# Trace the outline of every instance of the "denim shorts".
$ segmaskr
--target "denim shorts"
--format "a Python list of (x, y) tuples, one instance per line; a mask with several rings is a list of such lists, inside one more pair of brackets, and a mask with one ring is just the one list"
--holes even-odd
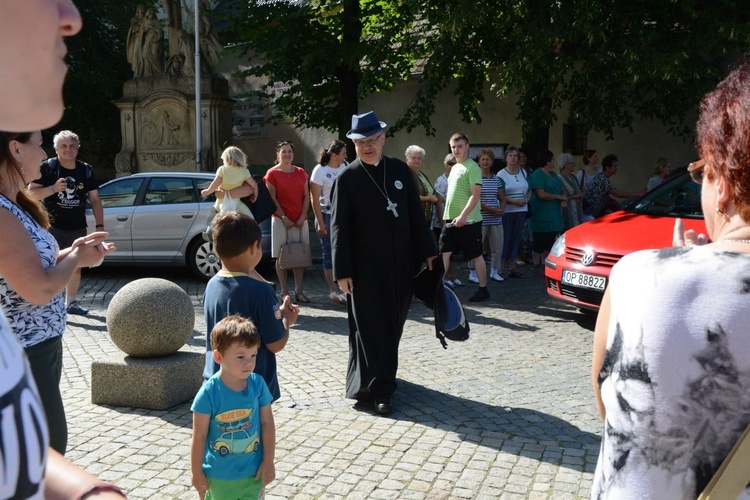
[(315, 221), (315, 228), (321, 244), (323, 265), (324, 269), (332, 269), (332, 256), (330, 232), (330, 227), (331, 215), (324, 212), (322, 214), (324, 222), (328, 230), (328, 234), (326, 236), (322, 236), (317, 232), (318, 228), (318, 222), (316, 217)]

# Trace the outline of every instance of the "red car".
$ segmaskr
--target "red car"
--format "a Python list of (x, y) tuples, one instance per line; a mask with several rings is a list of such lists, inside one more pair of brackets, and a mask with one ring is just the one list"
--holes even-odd
[(693, 229), (700, 233), (706, 233), (700, 199), (700, 186), (692, 181), (686, 171), (682, 169), (668, 178), (666, 182), (627, 205), (624, 209), (572, 228), (559, 237), (545, 262), (546, 287), (550, 296), (576, 306), (585, 311), (597, 311), (608, 282), (611, 268), (625, 255), (638, 250), (664, 248), (672, 245), (674, 224), (677, 217), (684, 219), (686, 229)]

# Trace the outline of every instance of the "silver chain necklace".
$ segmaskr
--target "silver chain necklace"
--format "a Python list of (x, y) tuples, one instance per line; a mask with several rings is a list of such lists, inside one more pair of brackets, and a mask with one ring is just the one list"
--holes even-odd
[(390, 200), (387, 194), (386, 187), (386, 176), (387, 172), (386, 167), (386, 160), (383, 155), (384, 170), (384, 174), (383, 187), (381, 188), (377, 183), (371, 173), (368, 171), (364, 162), (362, 163), (363, 169), (387, 201), (388, 203), (385, 209), (393, 213), (394, 217), (398, 217), (399, 215), (396, 209), (398, 205)]
[(745, 243), (750, 244), (750, 239), (740, 239), (728, 238), (724, 238), (717, 241), (722, 242), (730, 242)]

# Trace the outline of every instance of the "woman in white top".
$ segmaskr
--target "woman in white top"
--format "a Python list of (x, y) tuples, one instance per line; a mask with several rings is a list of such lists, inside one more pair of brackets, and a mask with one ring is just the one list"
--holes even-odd
[(503, 264), (507, 264), (510, 277), (523, 277), (522, 273), (516, 269), (516, 261), (528, 210), (528, 203), (531, 197), (525, 171), (518, 164), (519, 152), (516, 147), (509, 147), (505, 155), (506, 167), (498, 172), (497, 176), (501, 181), (506, 203), (505, 211), (503, 217), (503, 247), (502, 258), (498, 272), (499, 276), (503, 276)]
[(329, 288), (329, 299), (339, 304), (347, 304), (346, 294), (340, 293), (332, 275), (332, 261), (330, 231), (331, 207), (330, 194), (333, 183), (345, 162), (347, 154), (346, 144), (339, 140), (335, 140), (319, 153), (319, 164), (313, 169), (310, 180), (310, 193), (313, 211), (315, 216), (315, 226), (322, 248), (322, 256), (325, 278)]
[[(692, 231), (685, 233), (681, 219), (675, 224), (675, 247), (631, 253), (614, 265), (596, 325), (592, 374), (598, 410), (605, 422), (600, 454), (590, 497), (598, 499), (662, 498), (694, 499), (702, 492), (750, 421), (750, 309), (747, 302), (750, 295), (750, 113), (750, 61), (746, 61), (703, 98), (697, 129), (697, 149), (702, 159), (687, 167), (695, 183), (702, 184), (701, 202), (710, 244)], [(741, 498), (750, 497), (748, 489)]]

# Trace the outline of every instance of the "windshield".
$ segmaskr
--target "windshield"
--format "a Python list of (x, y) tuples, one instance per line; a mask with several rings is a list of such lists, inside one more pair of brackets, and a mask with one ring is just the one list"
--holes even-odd
[(701, 204), (701, 186), (692, 181), (688, 174), (684, 173), (673, 178), (662, 184), (631, 204), (626, 210), (634, 213), (646, 215), (654, 215), (689, 218), (702, 219), (703, 215)]

